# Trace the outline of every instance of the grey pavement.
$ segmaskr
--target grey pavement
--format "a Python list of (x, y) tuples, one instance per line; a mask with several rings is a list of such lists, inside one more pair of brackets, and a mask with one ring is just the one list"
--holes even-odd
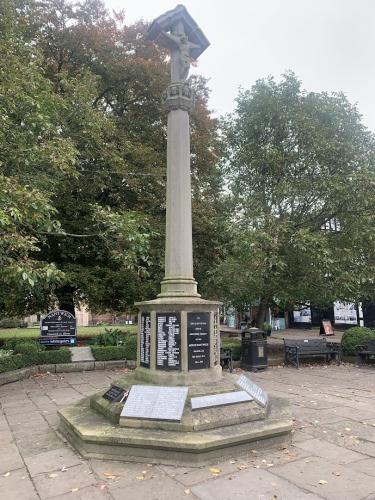
[(249, 376), (272, 394), (287, 398), (292, 405), (294, 420), (292, 444), (252, 452), (210, 466), (194, 468), (82, 459), (62, 438), (57, 431), (58, 422), (57, 409), (108, 387), (111, 381), (120, 377), (122, 370), (44, 374), (0, 387), (0, 500), (68, 499), (171, 500), (185, 499), (216, 500), (275, 500), (304, 499), (375, 500), (375, 367), (356, 367), (352, 365), (330, 366), (318, 364), (299, 369), (276, 367)]

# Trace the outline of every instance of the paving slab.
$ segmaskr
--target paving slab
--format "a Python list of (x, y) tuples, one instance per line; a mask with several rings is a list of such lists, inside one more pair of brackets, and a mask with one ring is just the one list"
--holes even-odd
[(312, 454), (332, 461), (339, 464), (345, 464), (367, 458), (365, 455), (346, 449), (346, 448), (329, 443), (320, 439), (311, 439), (309, 440), (303, 441), (295, 444), (296, 447), (304, 450)]
[(26, 468), (22, 468), (11, 472), (8, 476), (0, 475), (0, 498), (4, 500), (40, 500), (38, 496), (32, 481), (29, 479)]
[(238, 500), (262, 499), (293, 500), (317, 500), (323, 498), (319, 496), (306, 491), (302, 488), (296, 486), (284, 479), (279, 478), (267, 471), (263, 470), (251, 469), (243, 472), (215, 479), (192, 487), (191, 490), (196, 497), (202, 500), (229, 500), (233, 499)]
[(62, 470), (79, 465), (83, 464), (83, 459), (74, 452), (68, 448), (60, 448), (35, 455), (27, 457), (25, 457), (25, 463), (32, 478), (33, 477), (39, 474)]
[(75, 490), (96, 484), (97, 480), (90, 468), (89, 464), (79, 465), (69, 468), (64, 472), (60, 470), (58, 471), (45, 474), (41, 474), (34, 477), (33, 480), (36, 489), (39, 495), (42, 500), (64, 494), (71, 493)]
[[(99, 372), (45, 373), (0, 387), (0, 500), (50, 499), (106, 500), (134, 498), (148, 500), (214, 498), (218, 500), (257, 500), (318, 498), (348, 500), (375, 500), (375, 370), (364, 367), (311, 365), (300, 369), (277, 367), (261, 372), (250, 374), (251, 379), (273, 394), (282, 396), (290, 401), (295, 419), (293, 427), (292, 444), (239, 456), (205, 467), (152, 466), (145, 463), (127, 463), (93, 459), (86, 460), (77, 455), (55, 431), (58, 423), (57, 409), (81, 399), (83, 395), (94, 393), (108, 388), (111, 382), (120, 378), (125, 370), (104, 370)], [(237, 369), (234, 377), (243, 372)], [(49, 474), (58, 474), (50, 479)], [(319, 480), (328, 481), (319, 485)]]
[(20, 454), (16, 445), (11, 443), (9, 444), (1, 445), (0, 451), (1, 455), (0, 464), (0, 475), (16, 469), (20, 469), (24, 466), (22, 458)]
[(359, 500), (371, 495), (375, 495), (375, 483), (372, 477), (360, 472), (354, 470), (349, 467), (345, 467), (319, 457), (309, 457), (309, 458), (294, 461), (288, 464), (277, 466), (272, 469), (272, 473), (291, 482), (301, 488), (309, 491), (323, 498), (334, 500)]
[(72, 354), (72, 356), (71, 360), (73, 363), (78, 362), (90, 361), (94, 361), (94, 358), (91, 351), (91, 349), (88, 345), (87, 347), (83, 346), (84, 347), (71, 347), (69, 348)]

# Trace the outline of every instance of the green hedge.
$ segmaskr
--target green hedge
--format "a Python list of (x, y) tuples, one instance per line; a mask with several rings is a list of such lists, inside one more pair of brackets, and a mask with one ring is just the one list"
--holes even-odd
[(71, 351), (67, 348), (62, 348), (54, 350), (47, 350), (35, 343), (19, 343), (15, 345), (14, 354), (0, 358), (0, 373), (11, 371), (35, 365), (52, 364), (69, 363), (71, 360)]
[(31, 339), (14, 337), (6, 340), (3, 345), (3, 348), (7, 350), (16, 350), (17, 346), (21, 344), (30, 344), (39, 345), (39, 344), (36, 339), (29, 338)]
[(343, 354), (348, 355), (356, 355), (357, 351), (355, 346), (361, 345), (367, 341), (371, 339), (375, 339), (375, 331), (365, 327), (354, 327), (349, 329), (343, 334), (342, 341), (342, 348)]
[(221, 347), (226, 348), (231, 348), (232, 350), (232, 357), (234, 361), (236, 361), (240, 360), (241, 354), (241, 340), (237, 339), (229, 338), (222, 338), (221, 341)]
[(93, 356), (96, 361), (101, 361), (118, 360), (129, 359), (127, 356), (127, 350), (125, 346), (100, 346), (92, 345), (91, 349)]
[(39, 352), (39, 364), (52, 364), (71, 363), (71, 352), (68, 348), (64, 347), (54, 350), (46, 350)]
[(22, 355), (18, 354), (15, 355), (12, 355), (7, 357), (1, 358), (0, 359), (0, 373), (16, 370), (25, 367)]
[(119, 360), (123, 359), (132, 360), (136, 360), (137, 352), (137, 336), (128, 334), (123, 340), (123, 345), (115, 346), (104, 346), (92, 345), (91, 348), (95, 360), (100, 361)]

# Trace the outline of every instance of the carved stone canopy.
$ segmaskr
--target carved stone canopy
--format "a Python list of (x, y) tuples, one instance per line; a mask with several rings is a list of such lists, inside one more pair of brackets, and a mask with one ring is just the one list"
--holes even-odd
[(205, 36), (202, 31), (183, 5), (177, 5), (177, 7), (160, 16), (153, 21), (148, 30), (148, 38), (153, 41), (167, 48), (171, 48), (170, 43), (164, 35), (167, 32), (172, 32), (179, 23), (183, 24), (184, 32), (192, 46), (190, 49), (190, 55), (193, 59), (197, 59), (210, 44), (208, 40)]

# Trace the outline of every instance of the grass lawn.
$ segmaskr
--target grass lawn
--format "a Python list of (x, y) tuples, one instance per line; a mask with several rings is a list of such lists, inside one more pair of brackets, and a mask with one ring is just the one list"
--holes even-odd
[[(125, 332), (125, 331), (136, 332), (137, 330), (137, 325), (114, 325), (110, 326), (96, 326), (78, 327), (77, 335), (79, 338), (90, 337), (98, 335), (104, 332), (105, 329), (113, 329), (117, 328)], [(40, 330), (39, 326), (34, 328), (12, 328), (0, 329), (0, 340), (5, 339), (17, 337), (22, 338), (38, 338), (40, 335)]]

